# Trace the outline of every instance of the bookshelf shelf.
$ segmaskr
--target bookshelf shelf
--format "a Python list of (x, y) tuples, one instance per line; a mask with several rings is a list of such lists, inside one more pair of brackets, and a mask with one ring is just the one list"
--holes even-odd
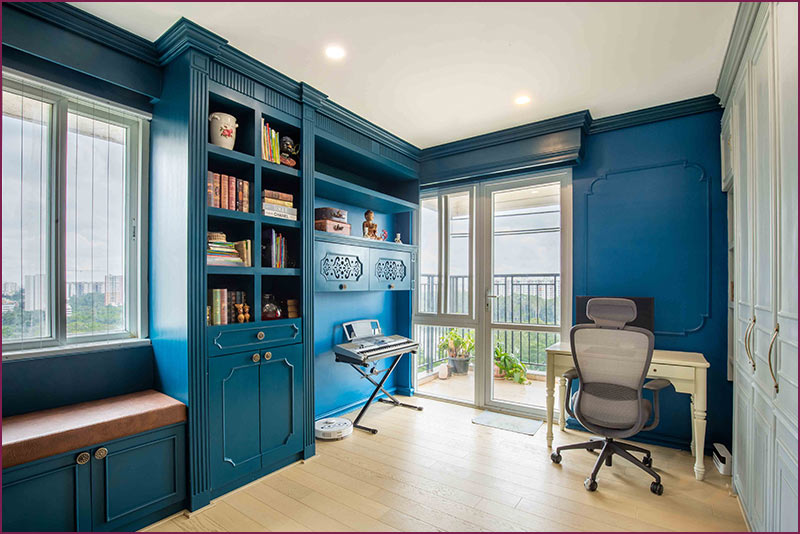
[(210, 158), (219, 158), (230, 161), (252, 165), (255, 165), (256, 158), (250, 155), (240, 152), (220, 147), (211, 143), (208, 143), (208, 152)]
[(211, 275), (248, 275), (252, 276), (256, 273), (256, 269), (252, 267), (236, 266), (225, 266), (207, 265), (207, 273)]
[(315, 194), (320, 197), (386, 213), (395, 213), (410, 212), (418, 209), (418, 204), (414, 203), (364, 187), (354, 183), (317, 171), (314, 173), (315, 185)]
[(259, 269), (258, 272), (263, 275), (288, 276), (299, 276), (303, 273), (300, 268), (269, 268), (265, 267)]
[(261, 215), (260, 214), (259, 218), (262, 223), (272, 226), (288, 228), (301, 228), (301, 222), (297, 221)]
[(262, 170), (270, 172), (278, 173), (283, 175), (292, 177), (296, 178), (300, 178), (301, 174), (299, 170), (289, 166), (285, 165), (278, 164), (262, 159), (261, 164)]
[(207, 209), (209, 218), (218, 219), (224, 219), (240, 221), (254, 221), (256, 217), (255, 213), (244, 212), (220, 208), (208, 207)]
[(349, 245), (398, 251), (417, 251), (416, 245), (403, 244), (399, 244), (389, 241), (381, 241), (355, 236), (350, 236), (314, 230), (314, 237), (315, 241), (319, 241), (344, 244)]

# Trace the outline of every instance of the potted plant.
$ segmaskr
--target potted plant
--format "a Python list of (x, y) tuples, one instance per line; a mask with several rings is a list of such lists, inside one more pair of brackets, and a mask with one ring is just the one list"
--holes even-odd
[(527, 370), (523, 363), (516, 356), (505, 351), (501, 344), (497, 344), (494, 350), (494, 360), (495, 378), (503, 378), (514, 381), (521, 384), (525, 384), (529, 383), (527, 379)]
[(455, 329), (451, 329), (445, 335), (440, 338), (439, 346), (439, 350), (446, 351), (449, 359), (449, 367), (453, 370), (453, 374), (467, 374), (469, 369), (469, 363), (474, 347), (474, 339), (472, 333), (468, 332), (463, 336)]

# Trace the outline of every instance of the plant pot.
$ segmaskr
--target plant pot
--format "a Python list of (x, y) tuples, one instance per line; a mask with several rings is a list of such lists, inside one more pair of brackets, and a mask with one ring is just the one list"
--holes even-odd
[(493, 364), (494, 378), (497, 379), (505, 378), (505, 371), (500, 370), (500, 368), (495, 364)]
[(231, 150), (234, 148), (236, 132), (238, 125), (234, 116), (226, 113), (214, 112), (209, 117), (209, 139), (212, 144)]
[(457, 375), (463, 375), (468, 374), (469, 366), (469, 358), (457, 358), (449, 357), (449, 365), (452, 370), (452, 374)]

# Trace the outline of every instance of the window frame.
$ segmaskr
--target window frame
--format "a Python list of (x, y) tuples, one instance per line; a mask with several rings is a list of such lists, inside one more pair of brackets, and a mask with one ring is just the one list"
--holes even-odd
[[(49, 335), (35, 340), (3, 341), (3, 361), (51, 354), (71, 353), (77, 346), (90, 350), (98, 344), (107, 346), (116, 342), (143, 341), (147, 336), (147, 226), (149, 147), (149, 116), (108, 101), (61, 87), (3, 68), (3, 90), (41, 100), (52, 105), (48, 186), (49, 190), (48, 209), (48, 295), (50, 319)], [(125, 304), (124, 331), (111, 333), (67, 335), (67, 267), (66, 263), (67, 231), (67, 149), (69, 112), (103, 121), (126, 128), (126, 166), (125, 187), (124, 300)]]

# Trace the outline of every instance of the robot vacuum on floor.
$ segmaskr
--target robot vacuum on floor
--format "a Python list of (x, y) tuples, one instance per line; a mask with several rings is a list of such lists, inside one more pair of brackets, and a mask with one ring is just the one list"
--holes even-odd
[(353, 428), (352, 422), (349, 419), (338, 417), (332, 418), (324, 418), (315, 422), (315, 436), (317, 439), (330, 440), (338, 440), (343, 439), (352, 434)]

